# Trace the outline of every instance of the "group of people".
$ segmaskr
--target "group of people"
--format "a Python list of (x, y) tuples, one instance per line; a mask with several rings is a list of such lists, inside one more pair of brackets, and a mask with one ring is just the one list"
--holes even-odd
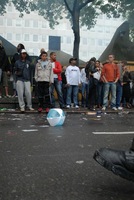
[[(108, 60), (103, 64), (98, 60), (94, 57), (89, 60), (84, 68), (80, 70), (80, 69), (77, 65), (77, 58), (69, 58), (69, 66), (61, 66), (61, 63), (56, 60), (56, 52), (51, 52), (48, 59), (47, 51), (46, 53), (44, 49), (41, 49), (40, 55), (37, 59), (34, 68), (31, 64), (30, 55), (29, 57), (27, 53), (23, 44), (18, 44), (17, 49), (17, 53), (13, 57), (10, 64), (7, 57), (3, 46), (0, 40), (0, 83), (2, 83), (5, 88), (5, 92), (7, 97), (9, 97), (8, 90), (8, 75), (13, 74), (13, 86), (14, 92), (13, 96), (18, 96), (19, 105), (21, 112), (24, 112), (26, 108), (24, 97), (26, 97), (27, 108), (30, 110), (34, 110), (32, 106), (31, 83), (33, 83), (33, 77), (35, 81), (36, 94), (39, 103), (38, 112), (42, 112), (45, 107), (46, 112), (48, 112), (50, 108), (55, 107), (55, 89), (56, 91), (60, 108), (71, 108), (72, 104), (75, 109), (79, 108), (78, 94), (81, 93), (81, 106), (94, 110), (98, 107), (105, 111), (110, 105), (113, 110), (121, 110), (125, 104), (127, 108), (131, 108), (130, 100), (131, 98), (131, 90), (130, 86), (131, 78), (130, 74), (127, 69), (127, 61), (122, 61), (116, 65), (114, 62), (114, 55), (109, 55)], [(1, 92), (0, 95), (1, 98)]]
[(109, 55), (108, 60), (102, 65), (99, 60), (96, 60), (96, 58), (91, 58), (84, 69), (81, 70), (82, 92), (82, 106), (85, 106), (92, 110), (95, 110), (96, 106), (105, 110), (110, 106), (113, 110), (122, 110), (122, 107), (126, 106), (127, 108), (131, 108), (131, 100), (132, 96), (131, 89), (132, 78), (127, 68), (127, 63), (125, 60), (120, 62), (117, 64), (115, 64), (114, 59), (114, 55), (110, 54), (112, 55)]

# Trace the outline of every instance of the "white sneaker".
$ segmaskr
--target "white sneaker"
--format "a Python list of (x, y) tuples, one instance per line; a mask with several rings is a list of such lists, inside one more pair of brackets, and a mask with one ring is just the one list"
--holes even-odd
[(1, 94), (0, 97), (1, 98), (2, 98)]
[(74, 107), (77, 109), (80, 107), (77, 105)]
[(124, 109), (121, 107), (116, 108), (119, 110), (120, 110)]
[(117, 111), (117, 108), (116, 107), (112, 107), (112, 110)]
[(34, 108), (30, 107), (32, 108), (29, 108), (30, 111), (34, 111)]
[(103, 108), (102, 106), (102, 110), (105, 111), (106, 109), (105, 105)]
[(21, 112), (25, 112), (25, 108), (21, 108), (20, 110)]
[(70, 105), (68, 105), (65, 107), (69, 109), (70, 107)]

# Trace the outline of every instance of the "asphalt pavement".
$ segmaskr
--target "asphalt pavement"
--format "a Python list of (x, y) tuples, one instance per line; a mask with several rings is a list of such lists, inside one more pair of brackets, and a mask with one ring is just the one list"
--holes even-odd
[(108, 147), (116, 149), (122, 149), (126, 150), (130, 148), (131, 143), (134, 136), (134, 115), (125, 111), (126, 112), (110, 113), (103, 113), (98, 117), (95, 112), (83, 112), (75, 114), (71, 113), (67, 113), (64, 125), (63, 126), (53, 127), (49, 126), (46, 118), (46, 114), (28, 113), (24, 114), (14, 113), (0, 113), (0, 200), (134, 200), (134, 183), (121, 178), (106, 170), (93, 160), (93, 155), (96, 149), (103, 147)]

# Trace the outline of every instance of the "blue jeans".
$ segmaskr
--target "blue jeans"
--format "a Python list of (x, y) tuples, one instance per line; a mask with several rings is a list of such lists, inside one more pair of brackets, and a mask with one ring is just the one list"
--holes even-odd
[(64, 103), (62, 91), (62, 82), (57, 79), (59, 78), (54, 78), (54, 82), (51, 86), (50, 88), (51, 100), (52, 106), (55, 107), (55, 103), (54, 90), (55, 89), (57, 93), (59, 102), (61, 108), (65, 106)]
[(71, 105), (71, 96), (73, 93), (73, 98), (74, 106), (78, 105), (78, 91), (79, 87), (76, 85), (71, 85), (67, 87), (67, 100), (66, 101), (67, 105)]
[(110, 90), (111, 92), (111, 107), (116, 107), (116, 83), (112, 82), (107, 82), (109, 83), (104, 83), (104, 93), (103, 102), (103, 106), (106, 107), (108, 106), (108, 97)]
[(82, 106), (85, 106), (86, 104), (86, 108), (88, 106), (88, 102), (89, 88), (89, 83), (82, 83)]
[(122, 86), (119, 80), (116, 85), (116, 107), (118, 108), (120, 105), (122, 97)]

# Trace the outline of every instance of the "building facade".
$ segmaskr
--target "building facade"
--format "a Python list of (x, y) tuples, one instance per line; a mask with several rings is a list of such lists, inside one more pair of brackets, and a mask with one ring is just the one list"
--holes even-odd
[[(59, 25), (55, 26), (55, 29), (50, 29), (49, 24), (43, 17), (38, 15), (36, 12), (32, 12), (29, 14), (25, 14), (23, 18), (19, 17), (20, 13), (16, 10), (12, 4), (7, 5), (7, 11), (5, 15), (0, 17), (0, 35), (9, 41), (16, 46), (19, 43), (23, 43), (26, 49), (30, 55), (39, 55), (40, 49), (44, 47), (47, 52), (48, 48), (49, 36), (61, 36), (61, 50), (67, 53), (72, 54), (73, 50), (73, 42), (74, 38), (70, 23), (67, 19), (63, 19)], [(113, 35), (118, 27), (123, 23), (122, 19), (107, 18), (106, 15), (100, 14), (97, 20), (96, 26), (88, 31), (86, 27), (82, 27), (80, 31), (81, 38), (80, 47), (80, 59), (86, 61), (90, 59), (90, 58), (94, 56), (98, 59), (111, 40)]]

